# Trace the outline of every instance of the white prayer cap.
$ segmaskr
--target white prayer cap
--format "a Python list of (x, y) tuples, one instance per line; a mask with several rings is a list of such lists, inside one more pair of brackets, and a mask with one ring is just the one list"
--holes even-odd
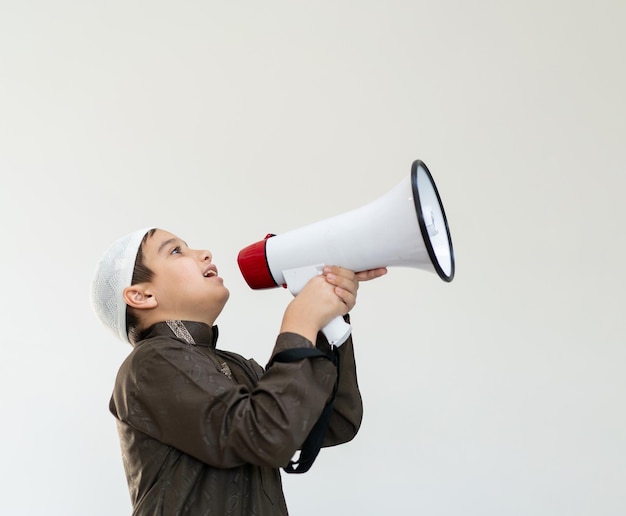
[(126, 304), (123, 298), (123, 292), (125, 288), (131, 285), (134, 266), (142, 240), (151, 228), (144, 228), (124, 236), (114, 242), (98, 263), (92, 283), (90, 295), (92, 307), (103, 324), (124, 342), (130, 342), (126, 329)]

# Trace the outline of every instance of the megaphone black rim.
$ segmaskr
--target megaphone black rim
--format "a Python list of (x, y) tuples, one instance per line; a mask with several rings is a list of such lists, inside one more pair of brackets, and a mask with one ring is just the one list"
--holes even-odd
[[(419, 160), (415, 160), (412, 165), (411, 174), (411, 183), (415, 208), (419, 226), (427, 252), (437, 273), (442, 280), (449, 282), (454, 278), (455, 270), (455, 263), (453, 247), (447, 219), (445, 212), (437, 187), (429, 170), (423, 161)], [(428, 232), (425, 220), (423, 216), (418, 187), (417, 177), (420, 166), (428, 176), (434, 192), (436, 196), (445, 226), (449, 249), (450, 249), (450, 274), (446, 274), (438, 260), (430, 238)]]

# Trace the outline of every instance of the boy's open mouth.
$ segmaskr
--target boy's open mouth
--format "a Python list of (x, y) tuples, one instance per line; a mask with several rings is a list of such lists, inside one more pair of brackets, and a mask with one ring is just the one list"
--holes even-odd
[(207, 277), (212, 277), (217, 276), (217, 269), (213, 266), (212, 266), (203, 273), (203, 276), (209, 278)]

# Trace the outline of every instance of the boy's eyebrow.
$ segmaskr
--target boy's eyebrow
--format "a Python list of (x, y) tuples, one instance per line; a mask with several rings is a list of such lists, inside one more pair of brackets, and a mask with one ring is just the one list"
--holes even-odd
[(184, 244), (187, 248), (187, 243), (177, 238), (171, 238), (161, 243), (157, 251), (157, 254), (160, 254), (163, 249), (168, 246), (172, 244), (180, 242)]

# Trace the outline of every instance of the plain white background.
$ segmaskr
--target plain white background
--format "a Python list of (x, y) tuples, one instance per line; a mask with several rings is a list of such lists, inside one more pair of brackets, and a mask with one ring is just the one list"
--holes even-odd
[(170, 229), (196, 247), (210, 248), (232, 296), (220, 319), (220, 345), (266, 363), (290, 293), (281, 289), (259, 292), (248, 289), (235, 263), (238, 250), (271, 232), (279, 233), (356, 208), (381, 196), (407, 176), (413, 159), (423, 159), (433, 172), (447, 211), (456, 252), (457, 276), (449, 285), (428, 272), (395, 268), (382, 280), (363, 285), (352, 317), (365, 414), (361, 432), (352, 443), (322, 452), (311, 473), (284, 479), (287, 501), (294, 516), (351, 514), (613, 516), (626, 514), (625, 318), (624, 157), (626, 130), (626, 73), (624, 67), (626, 4), (620, 1), (320, 1), (316, 2), (10, 1), (0, 0), (1, 311), (2, 315), (0, 513), (15, 515), (119, 515), (131, 512), (115, 427), (107, 408), (114, 377), (129, 348), (109, 335), (91, 313), (87, 291), (97, 259), (113, 239), (148, 224)]

